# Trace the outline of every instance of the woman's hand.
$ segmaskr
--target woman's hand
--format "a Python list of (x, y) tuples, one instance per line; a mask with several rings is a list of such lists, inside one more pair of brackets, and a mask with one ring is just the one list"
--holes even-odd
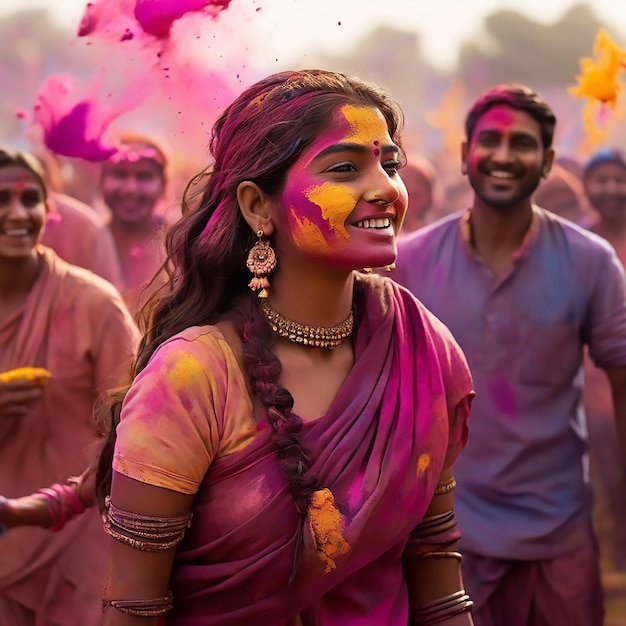
[(40, 402), (42, 395), (45, 381), (39, 380), (34, 381), (20, 380), (6, 382), (0, 381), (0, 419), (11, 419), (24, 417), (29, 412)]

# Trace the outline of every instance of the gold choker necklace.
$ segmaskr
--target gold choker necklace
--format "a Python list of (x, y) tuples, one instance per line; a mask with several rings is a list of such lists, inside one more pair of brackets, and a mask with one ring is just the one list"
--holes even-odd
[(333, 350), (346, 338), (352, 333), (354, 321), (352, 311), (344, 322), (337, 326), (331, 327), (322, 327), (310, 326), (293, 321), (286, 318), (276, 311), (272, 309), (266, 300), (261, 300), (259, 304), (261, 311), (274, 332), (280, 336), (289, 339), (291, 342), (314, 347), (319, 347)]

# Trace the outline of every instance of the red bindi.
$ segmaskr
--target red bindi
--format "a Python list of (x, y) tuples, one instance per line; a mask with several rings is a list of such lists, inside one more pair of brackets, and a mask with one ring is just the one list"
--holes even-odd
[(27, 173), (25, 171), (21, 171), (19, 175), (18, 181), (16, 183), (17, 190), (20, 192), (24, 190), (28, 177)]

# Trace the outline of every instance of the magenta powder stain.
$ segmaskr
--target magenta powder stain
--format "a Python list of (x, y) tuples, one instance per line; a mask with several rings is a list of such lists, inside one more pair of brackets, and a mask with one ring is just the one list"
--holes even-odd
[(509, 381), (503, 377), (493, 377), (488, 383), (487, 387), (489, 393), (492, 397), (495, 405), (504, 415), (515, 416), (517, 412), (517, 402), (515, 394)]
[(172, 27), (173, 23), (188, 13), (202, 11), (209, 8), (215, 10), (215, 15), (229, 6), (231, 0), (137, 0), (135, 5), (134, 14), (136, 20), (145, 32), (160, 39), (168, 38)]

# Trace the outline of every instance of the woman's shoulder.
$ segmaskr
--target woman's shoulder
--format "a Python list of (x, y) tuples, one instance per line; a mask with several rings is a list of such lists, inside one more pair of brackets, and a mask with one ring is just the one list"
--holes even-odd
[(166, 352), (173, 355), (178, 354), (182, 356), (191, 354), (211, 360), (232, 358), (233, 352), (221, 329), (218, 325), (207, 325), (189, 326), (163, 341), (154, 353), (162, 353)]
[(186, 328), (163, 341), (152, 354), (144, 371), (164, 377), (176, 386), (177, 380), (182, 386), (191, 383), (200, 384), (202, 380), (209, 378), (214, 382), (221, 380), (224, 385), (240, 369), (238, 360), (223, 332), (218, 325), (199, 325)]

